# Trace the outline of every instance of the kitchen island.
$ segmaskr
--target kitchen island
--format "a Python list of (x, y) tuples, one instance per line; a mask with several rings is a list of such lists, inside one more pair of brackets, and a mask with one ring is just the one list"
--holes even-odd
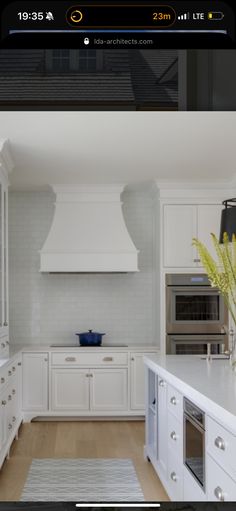
[[(228, 359), (215, 358), (211, 360), (198, 356), (189, 356), (161, 355), (147, 355), (144, 360), (146, 368), (146, 431), (145, 454), (152, 463), (172, 501), (236, 501), (236, 374), (232, 371)], [(193, 410), (192, 418), (189, 411)]]

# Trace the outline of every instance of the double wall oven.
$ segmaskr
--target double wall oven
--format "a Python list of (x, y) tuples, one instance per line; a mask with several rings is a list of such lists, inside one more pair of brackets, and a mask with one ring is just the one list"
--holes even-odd
[(206, 275), (202, 274), (166, 274), (166, 349), (167, 353), (176, 354), (221, 354), (228, 346), (228, 312), (223, 299), (218, 290), (212, 287)]

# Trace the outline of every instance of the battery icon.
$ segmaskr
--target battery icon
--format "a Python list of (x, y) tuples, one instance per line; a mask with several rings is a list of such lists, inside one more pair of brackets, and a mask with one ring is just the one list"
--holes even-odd
[(222, 20), (224, 18), (224, 14), (222, 12), (218, 12), (214, 11), (216, 12), (210, 11), (212, 12), (208, 12), (208, 19), (211, 20)]

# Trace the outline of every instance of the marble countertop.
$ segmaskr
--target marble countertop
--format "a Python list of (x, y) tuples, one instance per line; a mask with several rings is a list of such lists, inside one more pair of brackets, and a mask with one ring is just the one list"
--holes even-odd
[(172, 355), (150, 354), (144, 358), (145, 364), (151, 369), (165, 379), (184, 395), (190, 399), (204, 411), (209, 414), (236, 435), (236, 373), (231, 369), (229, 359), (214, 359), (209, 361), (198, 356)]

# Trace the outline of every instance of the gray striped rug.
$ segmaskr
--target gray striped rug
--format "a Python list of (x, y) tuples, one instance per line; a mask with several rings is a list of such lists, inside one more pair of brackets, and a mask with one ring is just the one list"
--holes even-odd
[(137, 502), (144, 501), (144, 497), (131, 459), (33, 459), (23, 491), (21, 501), (67, 501), (100, 502)]

